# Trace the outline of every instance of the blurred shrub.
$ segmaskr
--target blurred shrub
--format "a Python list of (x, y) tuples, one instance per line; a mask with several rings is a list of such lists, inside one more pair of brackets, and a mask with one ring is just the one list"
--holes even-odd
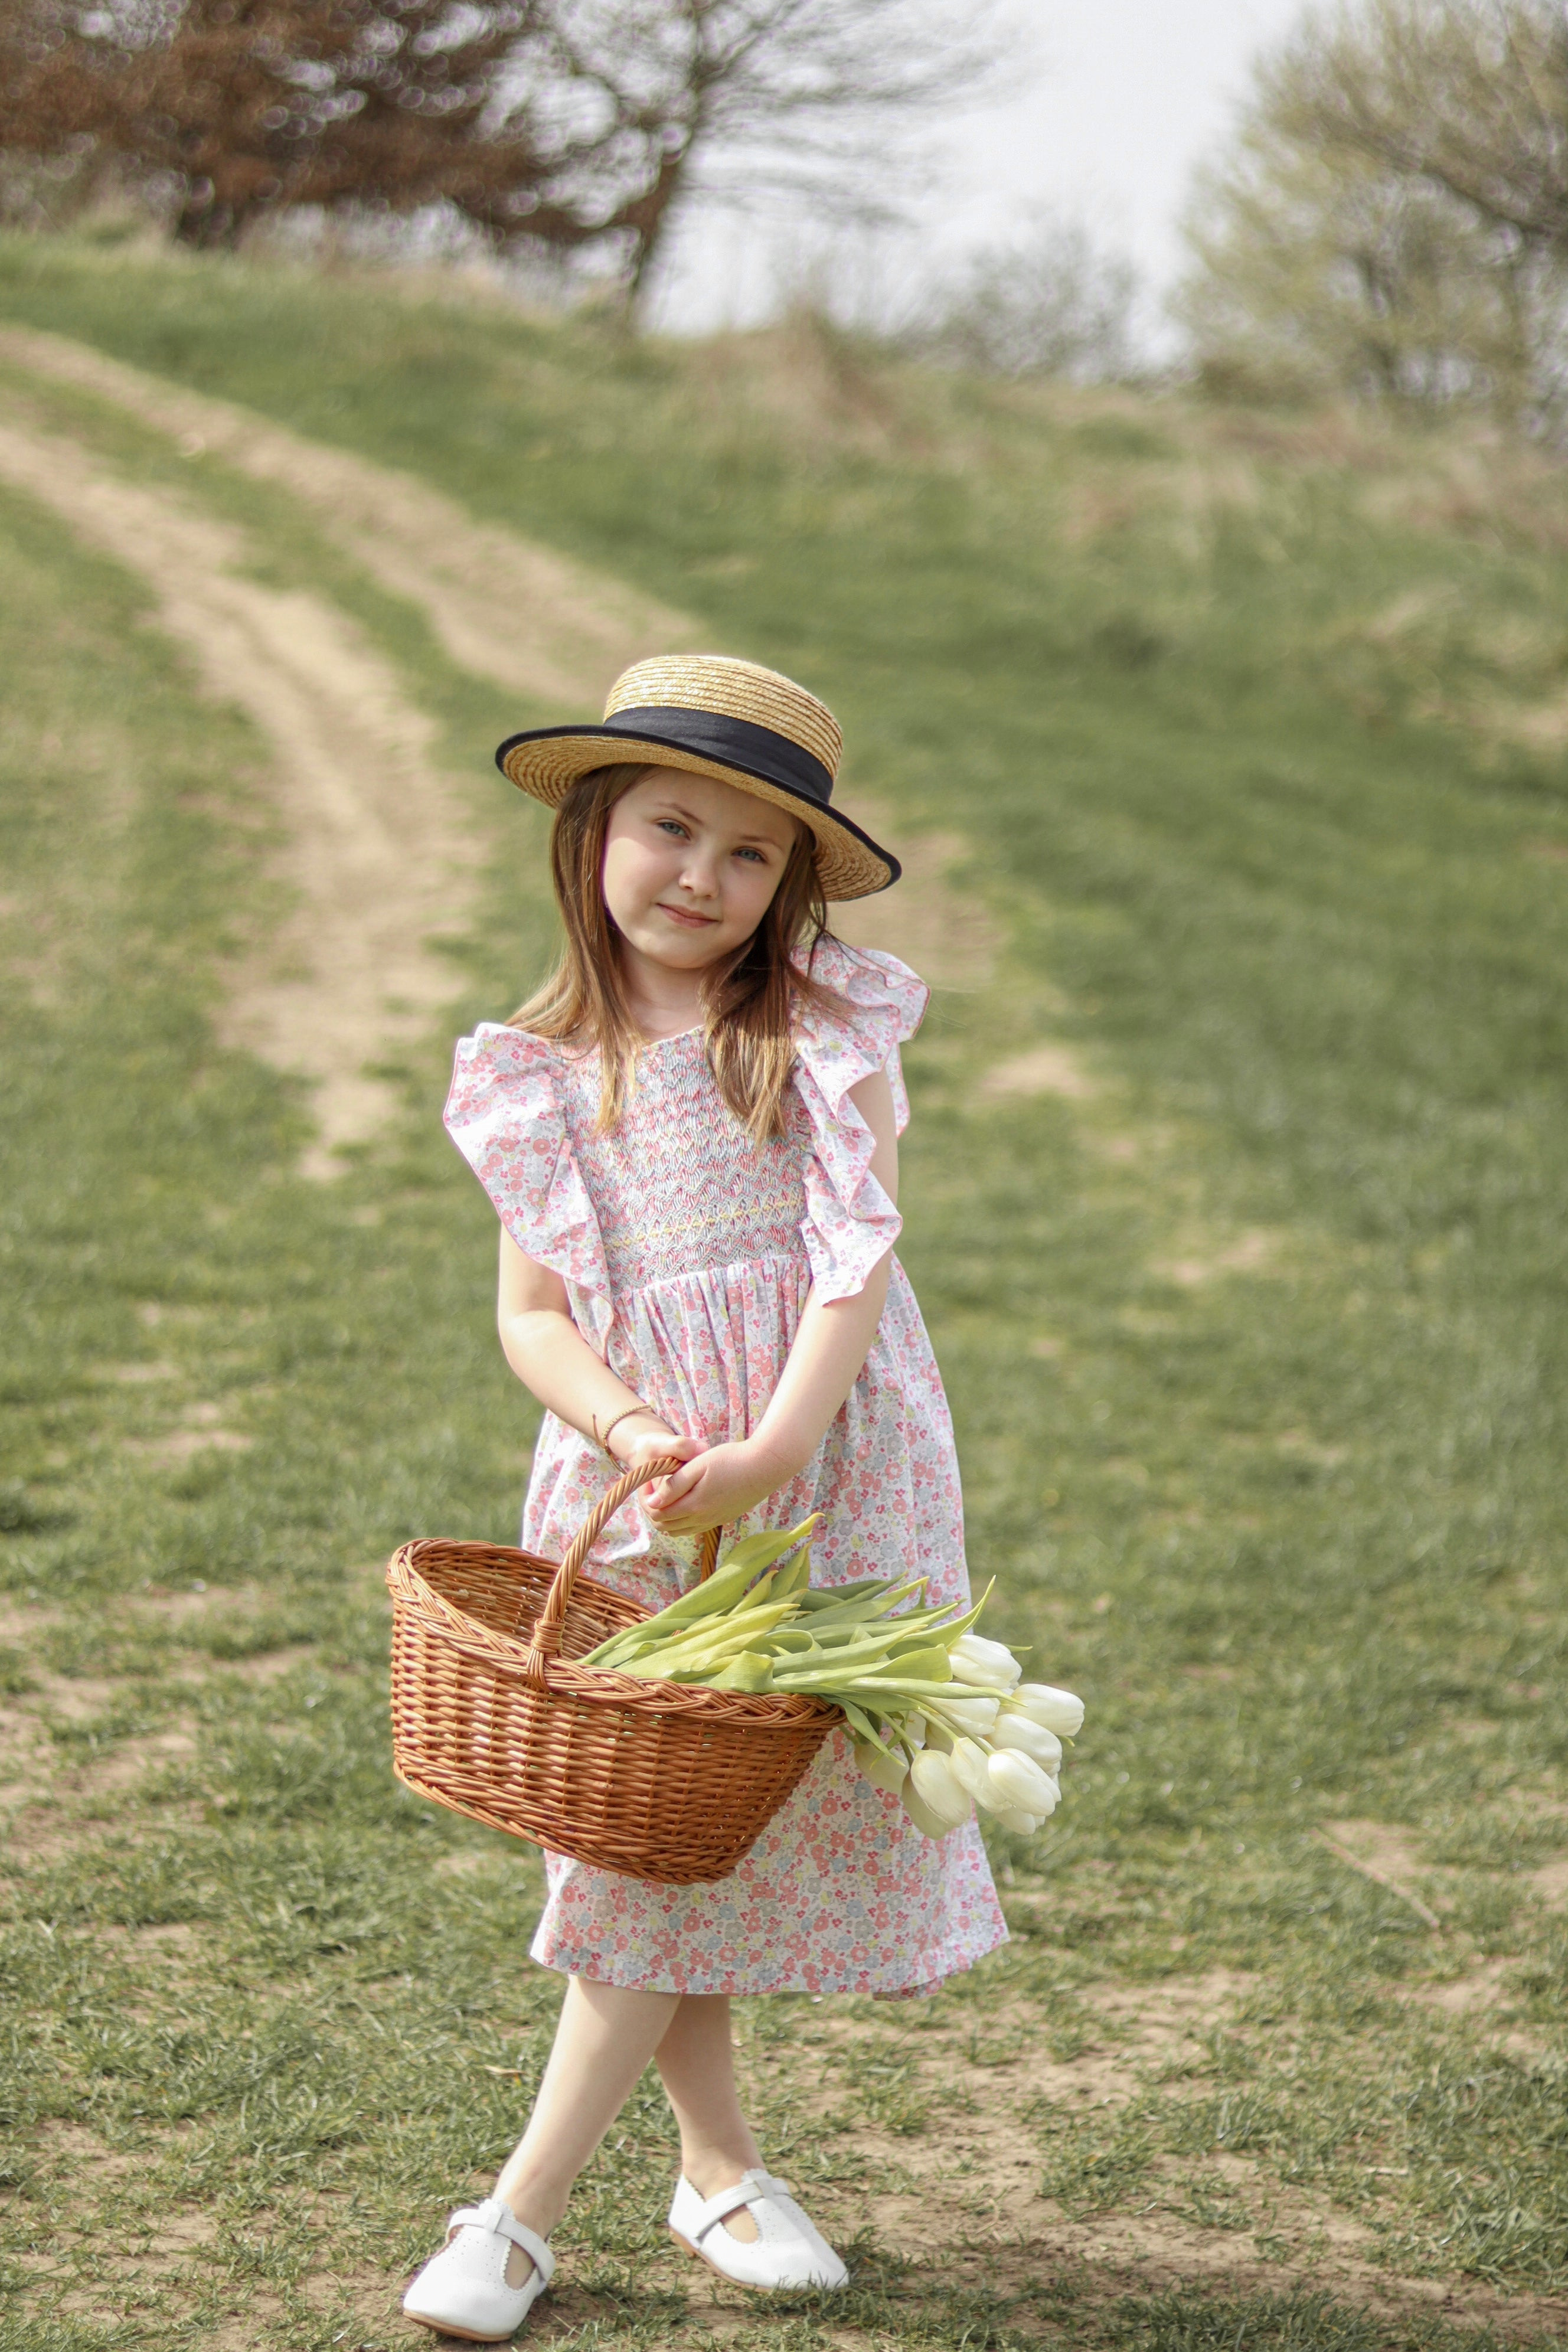
[(1129, 257), (1100, 242), (1087, 222), (1043, 211), (1033, 215), (1015, 239), (974, 253), (960, 276), (937, 292), (908, 339), (921, 355), (977, 371), (1012, 377), (1049, 376), (1084, 383), (1121, 379), (1135, 372), (1134, 316), (1139, 292), (1138, 272)]

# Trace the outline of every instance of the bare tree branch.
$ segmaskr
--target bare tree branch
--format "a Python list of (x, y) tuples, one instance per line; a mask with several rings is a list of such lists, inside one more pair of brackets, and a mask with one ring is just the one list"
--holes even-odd
[(633, 289), (647, 277), (679, 205), (700, 194), (733, 201), (787, 193), (826, 205), (890, 206), (910, 121), (973, 86), (989, 63), (973, 0), (0, 0), (0, 151), (47, 156), (85, 142), (179, 184), (179, 234), (194, 242), (229, 242), (256, 216), (298, 205), (373, 204), (405, 212), (445, 202), (502, 247), (523, 238), (567, 247), (606, 243), (621, 251)]
[(594, 89), (619, 127), (597, 164), (607, 191), (626, 178), (650, 190), (632, 268), (634, 283), (645, 279), (680, 203), (699, 197), (732, 204), (802, 202), (839, 214), (893, 215), (906, 186), (909, 135), (917, 121), (977, 88), (996, 66), (1000, 45), (984, 12), (961, 0), (570, 0), (522, 46), (529, 89), (549, 91), (569, 110)]

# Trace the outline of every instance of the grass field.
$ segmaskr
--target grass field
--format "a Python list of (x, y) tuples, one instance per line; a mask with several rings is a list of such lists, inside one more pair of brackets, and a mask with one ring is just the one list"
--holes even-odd
[[(526, 320), (471, 293), (0, 243), (0, 322), (44, 328), (426, 480), (463, 506), (695, 614), (725, 645), (802, 674), (844, 718), (853, 775), (948, 867), (916, 925), (963, 898), (988, 942), (914, 1045), (903, 1249), (954, 1402), (976, 1571), (998, 1577), (997, 1622), (1090, 1710), (1050, 1832), (994, 1844), (1014, 1942), (918, 2011), (784, 1999), (750, 2005), (742, 2033), (770, 2155), (858, 2257), (846, 2300), (753, 2311), (678, 2263), (661, 2232), (671, 2138), (655, 2091), (638, 2096), (556, 2240), (566, 2260), (531, 2332), (610, 2347), (749, 2337), (763, 2347), (1447, 2347), (1568, 2342), (1568, 1740), (1563, 1728), (1568, 976), (1568, 478), (1484, 434), (984, 384), (892, 366), (810, 327), (685, 349)], [(387, 1763), (382, 1560), (413, 1533), (511, 1538), (533, 1423), (493, 1343), (491, 1214), (437, 1123), (451, 1035), (511, 1008), (548, 947), (535, 824), (494, 782), (489, 749), (533, 710), (460, 668), (424, 621), (286, 496), (0, 355), (0, 413), (44, 424), (121, 475), (243, 528), (258, 583), (331, 597), (426, 711), (483, 863), (470, 915), (441, 941), (458, 994), (382, 1068), (400, 1109), (327, 1185), (300, 1178), (308, 1094), (221, 1036), (231, 975), (284, 911), (268, 744), (157, 625), (148, 589), (18, 488), (0, 493), (0, 969), (7, 1060), (1, 1130), (0, 1800), (12, 1813), (4, 1869), (0, 2347), (388, 2347), (409, 2340), (395, 2295), (447, 2209), (510, 2144), (548, 2039), (557, 1988), (525, 1958), (541, 1880), (531, 1854), (401, 1793)]]

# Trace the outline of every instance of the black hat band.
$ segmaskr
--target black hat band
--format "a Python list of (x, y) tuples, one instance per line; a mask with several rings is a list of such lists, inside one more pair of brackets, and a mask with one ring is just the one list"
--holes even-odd
[(721, 713), (669, 706), (655, 706), (618, 710), (598, 728), (581, 730), (605, 735), (627, 734), (655, 739), (665, 748), (685, 748), (700, 756), (734, 766), (825, 808), (830, 804), (833, 777), (824, 764), (793, 740), (762, 725)]

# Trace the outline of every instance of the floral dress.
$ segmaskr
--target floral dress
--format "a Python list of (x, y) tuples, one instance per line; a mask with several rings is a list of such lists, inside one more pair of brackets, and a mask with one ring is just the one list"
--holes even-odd
[[(857, 1293), (900, 1231), (900, 1215), (870, 1170), (874, 1140), (848, 1090), (879, 1069), (891, 1078), (900, 1132), (909, 1117), (897, 1051), (923, 1016), (924, 985), (897, 959), (823, 940), (811, 970), (849, 1004), (848, 1019), (802, 1011), (784, 1138), (756, 1143), (721, 1098), (699, 1031), (649, 1045), (616, 1129), (598, 1133), (599, 1062), (515, 1028), (488, 1024), (459, 1044), (446, 1123), (521, 1250), (563, 1278), (576, 1327), (625, 1382), (676, 1429), (710, 1445), (744, 1438), (766, 1409), (811, 1295), (826, 1301)], [(902, 1996), (928, 1990), (1006, 1937), (976, 1824), (933, 1842), (916, 1831), (895, 1799), (863, 1780), (842, 1732), (831, 1736), (800, 1785), (732, 1874), (714, 1884), (672, 1888), (548, 1854), (548, 1899), (532, 1947), (535, 1959), (567, 1973), (642, 1990), (732, 1994), (793, 1990)], [(961, 1495), (950, 1415), (929, 1340), (908, 1279), (895, 1260), (886, 1307), (862, 1372), (809, 1465), (728, 1534), (789, 1526), (817, 1510), (814, 1582), (924, 1575), (932, 1601), (967, 1598)], [(600, 1448), (546, 1413), (523, 1511), (522, 1547), (557, 1559), (616, 1473)], [(694, 1547), (655, 1529), (634, 1501), (612, 1523), (589, 1559), (594, 1576), (655, 1609), (692, 1580)]]

